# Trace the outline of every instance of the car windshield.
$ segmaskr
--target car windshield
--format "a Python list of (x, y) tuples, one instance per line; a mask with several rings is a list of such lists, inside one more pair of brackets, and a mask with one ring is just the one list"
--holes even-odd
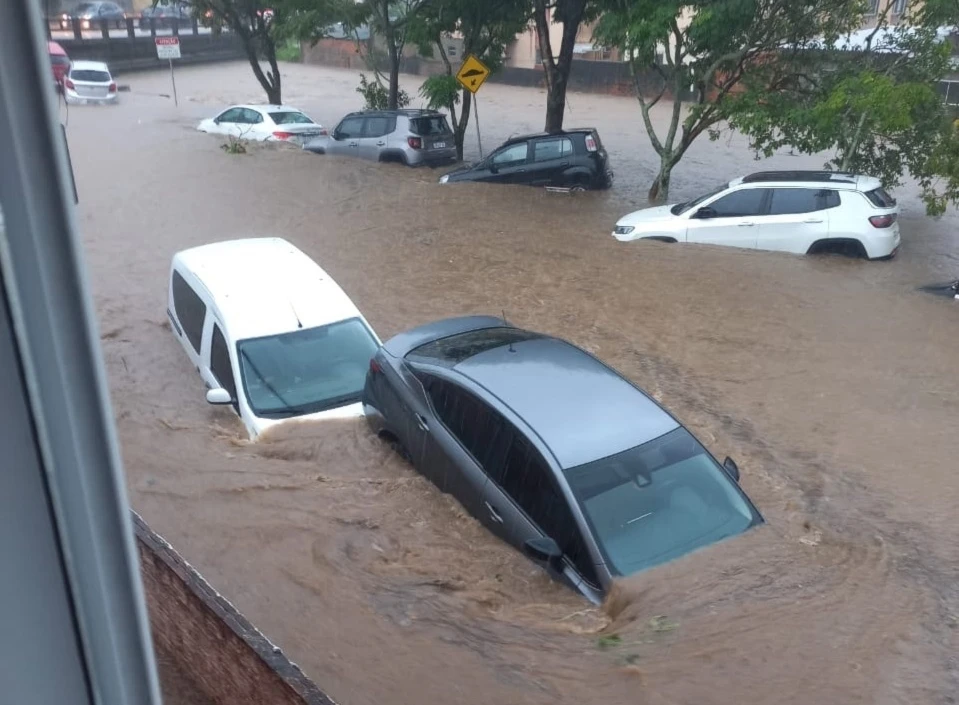
[(359, 401), (370, 359), (379, 345), (367, 325), (358, 317), (327, 325), (278, 335), (239, 341), (237, 348), (243, 384), (251, 408), (258, 417), (281, 418), (323, 411)]
[(670, 210), (673, 215), (680, 215), (696, 207), (704, 201), (717, 195), (723, 191), (729, 188), (729, 183), (723, 183), (718, 187), (699, 197), (689, 201), (676, 204)]
[(87, 12), (95, 10), (97, 8), (97, 4), (93, 3), (82, 3), (77, 6), (75, 12), (80, 13)]
[(312, 124), (315, 122), (306, 115), (301, 112), (295, 111), (286, 111), (284, 112), (272, 112), (268, 114), (276, 125), (298, 124)]
[(686, 429), (680, 427), (652, 441), (621, 453), (568, 470), (565, 474), (610, 568), (615, 575), (626, 576), (668, 561), (707, 545), (742, 532), (760, 521), (757, 513), (744, 498), (737, 485)]
[(106, 72), (94, 70), (73, 70), (70, 75), (71, 79), (78, 81), (104, 83), (110, 82), (110, 75)]
[(433, 116), (431, 117), (423, 117), (411, 119), (410, 122), (411, 128), (414, 133), (421, 136), (430, 136), (447, 134), (451, 132), (445, 116)]

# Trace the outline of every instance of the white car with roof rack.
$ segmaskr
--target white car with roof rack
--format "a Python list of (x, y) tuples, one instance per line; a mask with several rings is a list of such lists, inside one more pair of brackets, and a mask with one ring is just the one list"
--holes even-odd
[(175, 253), (170, 270), (167, 314), (174, 333), (208, 388), (207, 401), (212, 404), (232, 406), (254, 440), (270, 427), (289, 419), (312, 420), (360, 417), (364, 411), (360, 400), (370, 359), (381, 342), (361, 313), (340, 287), (318, 264), (289, 242), (279, 238), (252, 238), (213, 243)]
[(301, 110), (287, 105), (274, 105), (245, 104), (231, 106), (212, 118), (202, 120), (197, 127), (198, 131), (252, 141), (272, 141), (287, 142), (301, 146), (308, 141), (328, 134), (328, 130), (315, 121)]
[(756, 173), (730, 181), (695, 199), (682, 203), (638, 210), (618, 220), (612, 236), (623, 242), (644, 239), (718, 245), (802, 254), (839, 253), (873, 259), (892, 258), (900, 249), (899, 210), (896, 200), (887, 193), (878, 179), (869, 176), (825, 171), (771, 171)]

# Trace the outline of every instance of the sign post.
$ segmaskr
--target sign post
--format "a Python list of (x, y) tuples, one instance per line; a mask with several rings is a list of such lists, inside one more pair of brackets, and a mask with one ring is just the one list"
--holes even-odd
[(176, 105), (178, 105), (173, 64), (173, 59), (181, 59), (179, 36), (171, 36), (155, 37), (154, 40), (157, 52), (158, 59), (167, 59), (169, 63), (174, 100)]
[(472, 94), (473, 103), (480, 157), (483, 158), (483, 153), (478, 114), (478, 103), (476, 95), (491, 73), (490, 69), (474, 55), (470, 54), (465, 59), (456, 75), (457, 82)]

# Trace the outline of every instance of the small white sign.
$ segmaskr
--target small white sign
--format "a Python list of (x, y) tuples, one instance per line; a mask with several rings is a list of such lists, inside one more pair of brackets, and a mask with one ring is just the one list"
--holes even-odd
[(166, 37), (156, 37), (154, 38), (158, 59), (164, 60), (175, 59), (181, 59), (179, 37), (175, 36), (168, 36)]

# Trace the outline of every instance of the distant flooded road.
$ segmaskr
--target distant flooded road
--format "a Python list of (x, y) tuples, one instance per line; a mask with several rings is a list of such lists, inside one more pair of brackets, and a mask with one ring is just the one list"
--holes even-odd
[[(443, 703), (697, 703), (954, 703), (959, 689), (959, 477), (959, 377), (956, 373), (959, 304), (917, 292), (918, 286), (959, 277), (956, 216), (928, 221), (910, 191), (903, 190), (903, 252), (894, 262), (869, 262), (655, 243), (618, 243), (608, 234), (617, 218), (640, 204), (655, 166), (634, 100), (573, 94), (568, 124), (598, 127), (618, 178), (612, 192), (571, 196), (520, 187), (438, 186), (439, 172), (333, 159), (285, 148), (253, 148), (247, 156), (226, 154), (217, 138), (194, 132), (195, 123), (230, 102), (263, 100), (246, 65), (233, 64), (178, 71), (179, 109), (166, 99), (168, 74), (121, 76), (132, 88), (115, 108), (70, 107), (68, 134), (80, 192), (79, 220), (95, 297), (132, 502), (143, 517), (341, 705)], [(593, 608), (494, 538), (355, 421), (289, 426), (251, 445), (234, 416), (205, 404), (202, 384), (165, 322), (169, 258), (179, 249), (216, 240), (276, 235), (293, 241), (336, 277), (384, 339), (405, 328), (450, 315), (503, 312), (516, 324), (570, 339), (621, 370), (671, 409), (717, 455), (737, 458), (744, 487), (766, 517), (766, 526), (620, 584), (604, 608)], [(360, 107), (355, 73), (289, 65), (283, 98), (331, 128), (346, 111)], [(697, 144), (674, 174), (674, 195), (678, 200), (756, 168), (741, 137)], [(480, 95), (485, 145), (542, 127), (543, 93), (488, 84)], [(781, 156), (762, 167), (817, 167), (823, 159)]]

